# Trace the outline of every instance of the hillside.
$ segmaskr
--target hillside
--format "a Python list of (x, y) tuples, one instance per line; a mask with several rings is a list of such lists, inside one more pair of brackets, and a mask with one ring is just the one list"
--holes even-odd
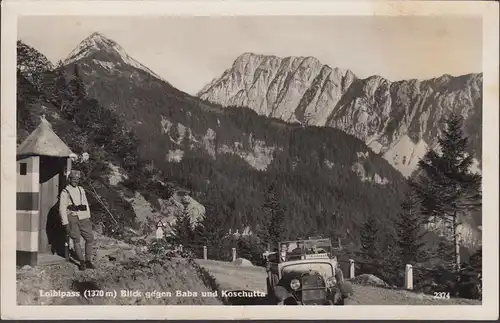
[(103, 106), (115, 111), (140, 139), (141, 156), (153, 161), (166, 178), (190, 189), (200, 202), (216, 203), (226, 220), (225, 225), (231, 229), (255, 228), (262, 220), (261, 206), (264, 201), (264, 194), (272, 179), (278, 180), (283, 203), (287, 208), (287, 236), (311, 233), (321, 228), (324, 234), (336, 233), (355, 244), (359, 224), (368, 213), (375, 213), (382, 223), (389, 223), (397, 211), (399, 203), (399, 192), (404, 186), (403, 177), (384, 160), (375, 154), (361, 141), (334, 128), (303, 127), (263, 117), (248, 109), (225, 109), (218, 105), (205, 103), (178, 90), (154, 75), (127, 63), (124, 51), (102, 35), (93, 34), (72, 52), (80, 52), (89, 43), (99, 43), (99, 51), (91, 50), (76, 60), (68, 59), (64, 68), (68, 76), (78, 74), (85, 85), (87, 93)]
[[(83, 187), (87, 190), (95, 229), (108, 235), (141, 237), (149, 240), (156, 229), (156, 222), (162, 220), (167, 224), (172, 224), (178, 215), (186, 212), (198, 221), (203, 215), (203, 210), (199, 210), (199, 203), (192, 198), (179, 196), (178, 191), (185, 189), (166, 180), (159, 171), (146, 167), (147, 160), (142, 159), (138, 154), (139, 141), (131, 129), (127, 128), (112, 111), (105, 109), (82, 92), (78, 94), (79, 84), (74, 79), (68, 82), (59, 72), (45, 69), (43, 73), (27, 75), (35, 76), (38, 82), (32, 82), (21, 72), (24, 60), (34, 62), (30, 57), (19, 55), (17, 82), (17, 144), (21, 143), (39, 124), (41, 115), (45, 115), (55, 131), (69, 146), (76, 153), (89, 152), (91, 157), (89, 164), (74, 165), (86, 174)], [(145, 196), (150, 197), (150, 201), (145, 200)]]
[[(184, 292), (189, 291), (196, 292), (200, 295), (211, 291), (199, 275), (199, 268), (188, 259), (176, 258), (157, 260), (150, 254), (138, 247), (99, 235), (96, 235), (96, 270), (88, 270), (80, 273), (73, 264), (67, 262), (40, 267), (25, 266), (17, 271), (17, 304), (22, 305), (81, 305), (222, 305), (221, 301), (215, 297), (181, 297), (176, 295), (177, 291)], [(84, 297), (87, 290), (101, 290), (105, 293), (116, 292), (112, 297), (108, 294)], [(45, 295), (41, 295), (39, 291), (45, 291), (46, 295), (51, 291), (60, 291), (67, 293), (65, 297)], [(142, 293), (138, 294), (121, 295), (121, 290)], [(171, 295), (159, 295), (160, 292), (166, 293), (170, 291)]]
[(362, 140), (376, 153), (382, 156), (405, 176), (410, 176), (415, 169), (417, 162), (425, 154), (427, 147), (434, 147), (438, 136), (442, 128), (441, 119), (453, 111), (465, 116), (465, 131), (471, 141), (470, 151), (476, 158), (476, 168), (481, 168), (482, 73), (454, 77), (447, 75), (428, 80), (405, 80), (393, 82), (378, 76), (372, 76), (365, 79), (358, 78), (352, 71), (335, 68), (325, 65), (313, 57), (280, 57), (250, 53), (244, 53), (219, 77), (199, 91), (198, 95), (201, 99), (227, 106), (247, 107), (262, 115), (280, 119), (292, 123), (296, 122), (306, 125), (325, 126), (340, 129)]

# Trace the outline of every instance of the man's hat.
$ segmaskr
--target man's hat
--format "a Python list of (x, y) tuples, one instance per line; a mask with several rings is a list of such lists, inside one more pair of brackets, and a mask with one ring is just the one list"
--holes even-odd
[(68, 176), (68, 178), (76, 177), (79, 178), (81, 177), (81, 172), (78, 170), (71, 170)]

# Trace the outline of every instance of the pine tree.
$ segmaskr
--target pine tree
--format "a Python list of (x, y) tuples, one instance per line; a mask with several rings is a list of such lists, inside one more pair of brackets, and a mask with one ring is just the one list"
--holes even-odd
[(207, 246), (208, 255), (210, 259), (222, 259), (224, 253), (223, 246), (224, 239), (226, 236), (224, 225), (225, 220), (222, 213), (217, 212), (217, 206), (213, 203), (203, 203), (205, 207), (205, 215), (203, 220), (195, 226), (194, 233), (194, 242), (201, 247)]
[(469, 215), (470, 210), (475, 210), (481, 208), (481, 175), (473, 174), (470, 170), (474, 157), (467, 153), (468, 138), (463, 135), (462, 130), (463, 118), (456, 114), (451, 114), (446, 120), (446, 128), (438, 140), (441, 152), (430, 150), (419, 162), (418, 166), (420, 170), (419, 183), (412, 185), (417, 191), (422, 203), (422, 213), (430, 219), (435, 218), (441, 218), (451, 229), (454, 247), (454, 261), (456, 270), (460, 270), (459, 238), (457, 228), (460, 224), (459, 217)]
[(399, 250), (397, 242), (397, 234), (396, 230), (387, 230), (384, 235), (384, 240), (381, 246), (380, 250), (383, 250), (383, 253), (379, 256), (383, 266), (362, 266), (365, 268), (371, 268), (373, 273), (378, 277), (388, 283), (392, 285), (400, 286), (402, 283), (403, 271), (405, 264), (401, 259), (399, 255)]
[(174, 241), (178, 244), (182, 244), (185, 248), (191, 246), (193, 242), (195, 237), (192, 223), (191, 218), (187, 212), (183, 212), (182, 216), (179, 216), (174, 225), (172, 229), (173, 233)]
[(423, 249), (425, 244), (422, 239), (424, 234), (422, 216), (420, 212), (420, 206), (418, 197), (414, 190), (410, 188), (405, 195), (405, 199), (402, 204), (402, 209), (395, 224), (396, 233), (397, 257), (404, 264), (415, 264), (425, 259), (426, 254)]
[(74, 72), (69, 84), (74, 104), (81, 104), (86, 97), (87, 95), (86, 89), (83, 81), (80, 75), (78, 65), (74, 64)]
[(53, 72), (54, 74), (54, 83), (55, 87), (54, 94), (54, 98), (53, 102), (59, 106), (60, 110), (68, 119), (72, 120), (72, 114), (68, 111), (72, 109), (69, 103), (69, 99), (71, 98), (71, 93), (67, 79), (65, 74), (63, 62), (59, 60)]
[(360, 234), (361, 250), (366, 257), (373, 260), (377, 259), (380, 253), (378, 247), (379, 247), (378, 232), (379, 234), (378, 224), (376, 220), (373, 216), (369, 216), (364, 223)]
[(17, 43), (17, 72), (20, 73), (30, 81), (33, 87), (37, 90), (42, 92), (45, 90), (44, 85), (45, 73), (51, 69), (51, 64), (44, 55), (39, 52), (33, 48), (29, 46), (18, 40)]
[[(34, 115), (32, 111), (29, 107), (27, 103), (25, 98), (29, 96), (35, 89), (31, 87), (31, 83), (23, 76), (18, 69), (17, 74), (17, 121), (19, 126), (21, 124), (23, 125), (20, 129), (18, 125), (18, 130), (22, 129), (28, 134), (32, 132), (38, 125), (38, 120), (36, 120)], [(24, 138), (18, 135), (17, 138), (18, 143), (20, 144)]]
[(469, 262), (470, 267), (474, 270), (479, 274), (482, 274), (482, 247), (481, 247), (477, 250), (476, 250), (474, 254), (470, 257)]
[(450, 242), (446, 237), (442, 237), (439, 242), (436, 249), (435, 256), (438, 259), (444, 264), (445, 268), (446, 268), (453, 267), (449, 265), (454, 263), (453, 255), (451, 251), (453, 246)]
[(279, 242), (284, 240), (285, 236), (285, 210), (282, 205), (280, 195), (276, 188), (276, 183), (272, 182), (268, 189), (266, 193), (265, 199), (265, 203), (263, 205), (263, 210), (265, 213), (267, 220), (261, 233), (261, 240), (271, 244), (271, 246), (276, 246)]

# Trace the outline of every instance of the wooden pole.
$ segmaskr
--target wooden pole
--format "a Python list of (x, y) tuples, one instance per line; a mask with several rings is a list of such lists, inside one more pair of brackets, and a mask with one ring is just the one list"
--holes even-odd
[(232, 248), (232, 261), (235, 261), (236, 259), (236, 248)]
[(207, 246), (203, 246), (203, 259), (206, 260), (207, 260)]

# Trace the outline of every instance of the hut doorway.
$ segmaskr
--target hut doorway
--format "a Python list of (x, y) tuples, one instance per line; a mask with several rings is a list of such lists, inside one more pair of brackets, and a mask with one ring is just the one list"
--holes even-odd
[(44, 254), (56, 254), (64, 257), (64, 250), (65, 234), (59, 214), (59, 195), (61, 191), (66, 185), (66, 181), (64, 176), (66, 165), (66, 158), (42, 156), (40, 158), (40, 168), (39, 193), (40, 217), (39, 242), (39, 253)]

